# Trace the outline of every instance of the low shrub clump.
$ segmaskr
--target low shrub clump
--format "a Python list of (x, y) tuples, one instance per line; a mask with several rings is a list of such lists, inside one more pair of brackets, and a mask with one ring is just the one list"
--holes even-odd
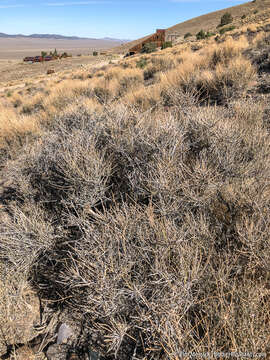
[(201, 40), (206, 38), (206, 34), (204, 30), (200, 30), (196, 35), (197, 40)]
[(144, 58), (139, 58), (141, 59), (137, 61), (136, 64), (137, 67), (143, 69), (147, 64), (147, 60)]
[(188, 32), (184, 35), (184, 39), (188, 39), (187, 38), (192, 36), (193, 35), (189, 32)]
[(221, 23), (217, 26), (220, 27), (227, 25), (233, 21), (233, 17), (232, 17), (231, 13), (227, 12), (223, 15), (222, 16), (220, 22)]
[(197, 40), (202, 40), (210, 37), (215, 35), (215, 33), (212, 33), (208, 31), (206, 33), (204, 30), (200, 30), (196, 35)]
[(150, 42), (145, 44), (144, 44), (142, 49), (141, 52), (142, 53), (151, 53), (156, 51), (157, 46), (155, 42)]
[(232, 26), (224, 27), (219, 30), (219, 32), (221, 35), (229, 31), (231, 31), (235, 29), (235, 27), (233, 24)]
[(171, 41), (167, 41), (163, 43), (161, 48), (162, 50), (167, 48), (171, 48), (172, 46), (172, 42)]
[(1, 261), (25, 273), (42, 298), (50, 300), (72, 313), (74, 322), (79, 311), (84, 317), (83, 335), (91, 337), (91, 346), (108, 359), (131, 359), (134, 353), (138, 359), (151, 358), (157, 353), (161, 359), (175, 359), (184, 347), (187, 351), (229, 351), (235, 346), (250, 352), (264, 350), (269, 338), (267, 319), (270, 315), (265, 284), (268, 275), (267, 264), (270, 258), (266, 224), (269, 220), (267, 189), (262, 184), (269, 175), (269, 166), (265, 161), (269, 146), (269, 135), (258, 121), (249, 133), (230, 117), (216, 109), (205, 110), (198, 108), (182, 112), (149, 117), (129, 113), (125, 107), (110, 109), (99, 115), (89, 116), (86, 109), (79, 107), (71, 113), (64, 115), (30, 152), (22, 153), (17, 163), (6, 169), (11, 174), (16, 174), (8, 188), (13, 190), (13, 199), (20, 199), (16, 206), (11, 208), (8, 220), (2, 223), (1, 247)]
[(150, 66), (146, 68), (143, 73), (144, 77), (144, 80), (148, 80), (153, 79), (155, 74), (158, 72), (157, 68), (153, 66)]

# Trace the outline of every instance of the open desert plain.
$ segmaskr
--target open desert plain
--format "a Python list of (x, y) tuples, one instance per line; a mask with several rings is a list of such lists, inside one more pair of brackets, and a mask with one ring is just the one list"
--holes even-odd
[[(91, 54), (95, 51), (103, 53), (122, 42), (115, 40), (77, 39), (76, 40), (60, 39), (26, 38), (21, 37), (9, 38), (0, 38), (0, 93), (9, 85), (17, 84), (22, 85), (23, 81), (35, 81), (37, 77), (46, 74), (48, 70), (53, 69), (57, 72), (77, 68), (81, 66), (90, 66), (106, 62), (110, 58), (102, 56), (95, 57)], [(42, 51), (48, 53), (56, 49), (60, 53), (66, 53), (72, 55), (72, 57), (50, 62), (46, 62), (30, 64), (22, 61), (26, 56), (35, 56), (40, 55)]]
[(72, 40), (66, 39), (55, 39), (33, 38), (16, 37), (14, 38), (0, 38), (0, 60), (21, 60), (27, 56), (32, 56), (39, 55), (43, 51), (50, 52), (56, 48), (60, 53), (66, 52), (74, 56), (80, 54), (85, 55), (92, 54), (93, 51), (97, 50), (97, 51), (109, 49), (122, 43), (121, 41), (116, 41), (99, 39), (76, 39)]
[[(0, 360), (133, 360), (248, 359), (270, 359), (270, 62), (270, 0), (256, 0), (189, 20), (145, 36), (123, 45), (112, 40), (102, 40), (99, 48), (85, 40), (61, 40), (2, 39), (0, 62)], [(71, 57), (33, 63), (22, 61), (23, 56), (48, 51), (71, 52)], [(169, 2), (173, 9), (183, 6), (195, 6), (190, 2)]]

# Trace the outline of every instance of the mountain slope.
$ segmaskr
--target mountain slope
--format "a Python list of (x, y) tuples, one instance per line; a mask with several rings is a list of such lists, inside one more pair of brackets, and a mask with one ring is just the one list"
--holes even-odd
[[(217, 26), (220, 22), (220, 18), (225, 12), (229, 12), (233, 17), (233, 24), (237, 25), (241, 25), (247, 23), (251, 20), (254, 22), (254, 18), (259, 18), (266, 10), (270, 10), (270, 0), (254, 0), (256, 1), (249, 2), (239, 5), (228, 8), (203, 15), (172, 26), (166, 29), (167, 33), (178, 33), (182, 38), (186, 33), (190, 33), (194, 35), (202, 29), (206, 31), (216, 31)], [(125, 52), (132, 47), (136, 45), (145, 39), (153, 34), (150, 34), (145, 37), (136, 40), (125, 44), (120, 47), (112, 49), (117, 52)], [(240, 18), (245, 14), (245, 20)]]

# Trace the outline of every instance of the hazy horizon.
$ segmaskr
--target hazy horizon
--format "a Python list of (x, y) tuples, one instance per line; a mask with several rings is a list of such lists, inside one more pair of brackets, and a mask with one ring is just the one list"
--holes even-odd
[(28, 35), (36, 33), (41, 34), (58, 34), (66, 36), (73, 36), (93, 38), (101, 38), (108, 37), (120, 39), (135, 39), (153, 32), (157, 28), (166, 28), (200, 15), (245, 3), (248, 1), (232, 0), (129, 0), (42, 0), (37, 3), (33, 0), (0, 0), (0, 32), (11, 34), (21, 34)]
[[(31, 35), (43, 35), (41, 36), (47, 35), (56, 36), (71, 37), (69, 38), (75, 37), (79, 39), (80, 40), (107, 40), (107, 38), (110, 42), (110, 40), (115, 41), (113, 40), (126, 41), (130, 41), (134, 39), (118, 39), (110, 37), (97, 38), (91, 37), (83, 37), (74, 35), (70, 35), (50, 33), (30, 33), (32, 34), (16, 33), (12, 34), (0, 31), (0, 34), (4, 34), (8, 36), (18, 36), (19, 39), (20, 35), (22, 37), (29, 37), (29, 39)], [(58, 40), (62, 40), (60, 39), (55, 39)], [(64, 38), (63, 40), (65, 40)]]

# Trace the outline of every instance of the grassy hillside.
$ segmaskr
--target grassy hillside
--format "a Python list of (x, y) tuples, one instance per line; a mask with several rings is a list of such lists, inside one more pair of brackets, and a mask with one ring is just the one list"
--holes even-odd
[[(270, 58), (270, 18), (228, 32), (218, 38), (182, 44), (146, 55), (138, 55), (98, 69), (82, 69), (58, 74), (39, 83), (4, 93), (0, 100), (0, 353), (3, 359), (70, 359), (98, 358), (105, 360), (187, 360), (195, 353), (214, 358), (214, 353), (252, 353), (254, 357), (269, 358), (270, 292), (269, 288), (270, 234), (270, 194), (269, 189), (270, 167)], [(62, 345), (56, 345), (57, 332), (63, 322), (72, 328), (72, 336)]]
[[(206, 14), (186, 21), (175, 25), (167, 29), (167, 33), (179, 33), (180, 37), (183, 38), (185, 34), (189, 33), (195, 35), (202, 29), (206, 31), (217, 32), (217, 27), (220, 22), (221, 17), (224, 13), (228, 12), (232, 14), (233, 20), (233, 24), (238, 27), (245, 24), (258, 22), (262, 17), (269, 18), (270, 4), (270, 0), (258, 0), (254, 1), (251, 1), (241, 5), (239, 5), (222, 10)], [(142, 41), (148, 37), (145, 37), (140, 39), (130, 42), (119, 47), (114, 48), (113, 51), (117, 52), (121, 52), (125, 53), (129, 49)], [(244, 14), (245, 18), (241, 19)]]
[(269, 11), (270, 1), (268, 0), (256, 0), (255, 2), (251, 1), (241, 5), (239, 5), (222, 10), (203, 15), (184, 22), (173, 26), (167, 29), (168, 31), (177, 32), (182, 35), (188, 32), (195, 34), (202, 29), (208, 30), (212, 31), (215, 30), (220, 21), (221, 16), (226, 12), (230, 12), (234, 20), (233, 23), (241, 24), (241, 18), (244, 14), (248, 19), (245, 19), (246, 22), (249, 18), (253, 18), (256, 15), (258, 16), (258, 14), (254, 14), (254, 12), (260, 12)]

